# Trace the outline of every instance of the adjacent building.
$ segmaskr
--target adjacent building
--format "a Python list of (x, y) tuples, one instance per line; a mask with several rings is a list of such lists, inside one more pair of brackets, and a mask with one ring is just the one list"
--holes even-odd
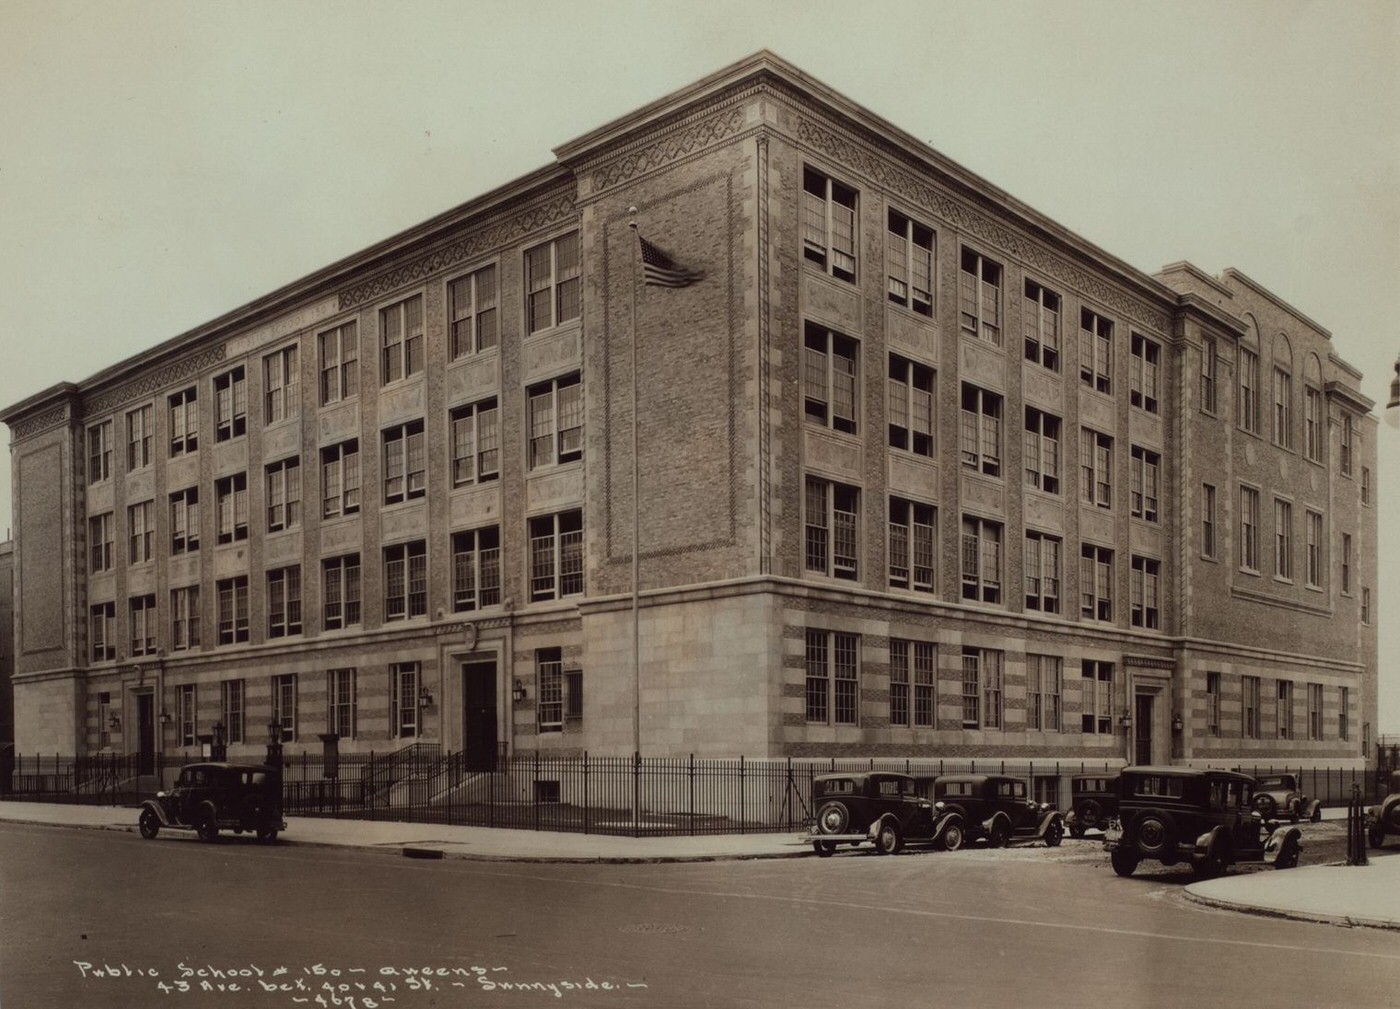
[(758, 54), (557, 148), (551, 165), (81, 381), (48, 388), (0, 412), (12, 431), (16, 577), (16, 736), (19, 752), (193, 754), (218, 724), (233, 756), (261, 754), (270, 738), (295, 755), (334, 735), (342, 753), (432, 743), (488, 767), (504, 753), (924, 757), (1344, 766), (1361, 762), (1377, 706), (1375, 416), (1328, 330), (1236, 269), (1214, 278), (1183, 262), (1146, 276), (769, 53)]

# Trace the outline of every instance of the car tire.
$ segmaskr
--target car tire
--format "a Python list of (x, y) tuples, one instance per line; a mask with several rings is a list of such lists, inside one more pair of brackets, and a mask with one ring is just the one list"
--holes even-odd
[(1279, 854), (1274, 863), (1274, 868), (1278, 870), (1295, 868), (1299, 864), (1300, 845), (1296, 837), (1288, 836), (1281, 843)]
[(1274, 816), (1277, 810), (1277, 805), (1274, 799), (1270, 795), (1262, 794), (1255, 798), (1254, 807), (1266, 820)]
[(1047, 847), (1052, 848), (1058, 847), (1062, 842), (1065, 832), (1065, 828), (1062, 820), (1054, 819), (1046, 829), (1045, 840)]
[(160, 825), (160, 819), (152, 809), (142, 809), (138, 821), (140, 835), (147, 840), (155, 839), (159, 833)]
[(1311, 823), (1319, 823), (1322, 819), (1322, 810), (1320, 804), (1313, 808), (1312, 812), (1309, 818)]
[(989, 848), (1000, 848), (1005, 846), (1009, 838), (1009, 832), (1005, 824), (1002, 820), (998, 819), (993, 824), (987, 836), (987, 840)]
[(1173, 855), (1175, 847), (1175, 832), (1173, 822), (1165, 815), (1152, 810), (1138, 817), (1133, 829), (1137, 851), (1144, 856), (1159, 859)]
[(1387, 797), (1382, 809), (1381, 820), (1389, 830), (1400, 830), (1400, 795)]
[(1368, 828), (1368, 842), (1373, 849), (1379, 849), (1383, 846), (1386, 834), (1384, 826), (1380, 824), (1374, 824)]
[(903, 846), (903, 839), (897, 824), (886, 820), (878, 827), (875, 839), (875, 852), (880, 855), (897, 855)]
[(824, 834), (845, 834), (850, 826), (850, 812), (844, 803), (837, 801), (829, 801), (819, 808), (816, 818), (818, 832)]
[(196, 832), (199, 840), (208, 843), (213, 843), (217, 841), (218, 833), (218, 826), (212, 811), (204, 810), (197, 815)]
[(1114, 872), (1121, 877), (1127, 877), (1131, 876), (1139, 863), (1140, 858), (1137, 852), (1125, 847), (1120, 847), (1112, 850), (1110, 854), (1110, 859)]
[(256, 833), (257, 839), (260, 843), (267, 844), (272, 844), (276, 842), (278, 834), (278, 830), (273, 827), (264, 827), (258, 829)]
[(965, 837), (962, 825), (958, 823), (950, 823), (945, 828), (940, 838), (940, 848), (945, 851), (955, 851), (962, 847)]
[(1076, 823), (1069, 826), (1068, 829), (1071, 836), (1076, 839), (1082, 838), (1085, 836), (1086, 828), (1078, 823)]
[(813, 847), (814, 851), (819, 857), (826, 858), (831, 857), (834, 853), (836, 846), (834, 842), (813, 841)]
[(1082, 803), (1077, 811), (1077, 815), (1082, 827), (1079, 837), (1086, 831), (1101, 826), (1103, 821), (1103, 813), (1102, 808), (1096, 800), (1089, 799)]

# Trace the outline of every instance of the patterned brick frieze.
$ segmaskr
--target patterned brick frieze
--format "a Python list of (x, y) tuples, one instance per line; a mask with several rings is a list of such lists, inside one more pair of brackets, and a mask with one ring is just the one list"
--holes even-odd
[(69, 405), (64, 403), (43, 413), (10, 425), (13, 441), (17, 442), (49, 430), (58, 426), (69, 419)]
[[(746, 117), (744, 107), (730, 107), (700, 120), (682, 125), (667, 135), (624, 153), (613, 161), (594, 170), (590, 178), (593, 195), (613, 186), (629, 181), (640, 175), (672, 163), (736, 135), (744, 128)], [(753, 91), (749, 89), (727, 99), (733, 103)]]
[(224, 360), (226, 355), (226, 345), (222, 342), (143, 374), (140, 378), (84, 400), (83, 416), (88, 417), (99, 416), (130, 402), (147, 397), (158, 390), (182, 381)]

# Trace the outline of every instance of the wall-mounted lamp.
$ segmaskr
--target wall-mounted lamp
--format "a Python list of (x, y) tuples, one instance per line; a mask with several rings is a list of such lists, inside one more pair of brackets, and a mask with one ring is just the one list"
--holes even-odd
[(419, 700), (420, 706), (427, 707), (432, 706), (434, 702), (433, 695), (427, 686), (423, 685), (420, 689)]
[(109, 728), (113, 731), (120, 731), (121, 727), (121, 723), (120, 716), (115, 712), (111, 712), (109, 719)]
[(515, 678), (512, 691), (512, 697), (515, 703), (519, 703), (524, 701), (527, 695), (525, 686), (523, 682), (520, 678)]
[(280, 744), (282, 739), (282, 726), (280, 720), (274, 717), (267, 725), (268, 739), (268, 744)]
[(1131, 727), (1132, 722), (1130, 712), (1125, 708), (1119, 719), (1119, 726), (1124, 729)]
[(1182, 732), (1184, 727), (1182, 716), (1178, 713), (1173, 715), (1171, 726), (1173, 732), (1178, 733)]
[(159, 721), (162, 726), (169, 725), (173, 720), (168, 710), (162, 708), (162, 709), (159, 715)]

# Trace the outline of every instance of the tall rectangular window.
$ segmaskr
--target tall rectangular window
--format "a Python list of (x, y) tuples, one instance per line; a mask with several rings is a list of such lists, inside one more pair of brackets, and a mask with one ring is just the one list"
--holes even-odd
[(245, 739), (245, 681), (240, 679), (221, 680), (221, 720), (225, 728), (225, 741), (229, 744), (243, 743)]
[(537, 649), (535, 654), (538, 700), (537, 715), (539, 732), (561, 732), (563, 727), (564, 715), (562, 649), (556, 647)]
[(858, 661), (859, 639), (856, 634), (809, 629), (806, 633), (805, 665), (806, 669), (806, 721), (810, 723), (841, 725), (859, 725), (859, 665)]
[(1287, 449), (1292, 449), (1292, 377), (1290, 372), (1283, 368), (1276, 366), (1273, 371), (1272, 391), (1273, 395), (1273, 443)]
[(1311, 385), (1305, 385), (1304, 415), (1305, 429), (1305, 452), (1308, 459), (1315, 462), (1321, 463), (1323, 459), (1323, 447), (1324, 443), (1323, 422), (1324, 416), (1323, 397), (1321, 391)]
[(199, 487), (190, 487), (172, 494), (169, 498), (170, 510), (171, 555), (176, 555), (198, 551), (200, 542)]
[(246, 473), (239, 473), (215, 480), (217, 525), (217, 543), (224, 544), (248, 539), (248, 506)]
[(424, 366), (424, 323), (422, 295), (415, 295), (379, 311), (379, 323), (381, 342), (380, 362), (381, 370), (381, 384), (387, 384), (420, 373)]
[(1277, 577), (1290, 580), (1293, 576), (1293, 553), (1292, 506), (1290, 502), (1275, 498), (1274, 505), (1275, 545), (1275, 572)]
[(1131, 449), (1130, 499), (1132, 516), (1154, 523), (1159, 521), (1159, 488), (1160, 454), (1135, 445)]
[(1308, 510), (1306, 514), (1306, 585), (1311, 588), (1321, 588), (1322, 565), (1321, 546), (1323, 542), (1323, 518), (1320, 513)]
[(580, 374), (575, 373), (532, 386), (527, 391), (528, 465), (530, 469), (580, 460), (583, 456), (584, 400)]
[(1202, 484), (1202, 555), (1207, 558), (1214, 559), (1217, 555), (1217, 502), (1216, 488), (1209, 484)]
[(959, 313), (961, 330), (963, 334), (997, 346), (1002, 344), (1000, 303), (1002, 284), (1002, 265), (965, 247), (961, 253), (959, 279)]
[(117, 657), (116, 603), (110, 601), (93, 605), (89, 609), (88, 629), (91, 661), (98, 662), (113, 660)]
[(1343, 412), (1342, 417), (1340, 448), (1340, 470), (1343, 475), (1350, 477), (1353, 473), (1354, 460), (1355, 426), (1353, 417), (1348, 413)]
[(1276, 732), (1277, 738), (1286, 740), (1293, 737), (1294, 708), (1293, 703), (1294, 694), (1292, 681), (1280, 679), (1276, 684)]
[(265, 470), (265, 496), (267, 511), (267, 531), (272, 532), (294, 528), (301, 524), (301, 472), (298, 457), (291, 457), (267, 466)]
[(384, 547), (385, 577), (385, 621), (410, 619), (427, 615), (427, 565), (426, 542), (421, 540)]
[(112, 421), (108, 420), (87, 428), (88, 467), (87, 472), (89, 484), (95, 484), (110, 479), (112, 472), (113, 435)]
[(1061, 711), (1063, 660), (1056, 656), (1032, 654), (1026, 656), (1028, 701), (1027, 729), (1038, 731), (1058, 732), (1061, 728)]
[(154, 431), (153, 420), (153, 406), (148, 404), (126, 413), (127, 435), (127, 471), (131, 472), (149, 466), (152, 460), (152, 447)]
[(297, 674), (277, 674), (271, 677), (271, 723), (279, 726), (279, 741), (283, 743), (295, 741), (297, 734)]
[(264, 424), (272, 424), (296, 416), (300, 407), (300, 388), (297, 345), (292, 345), (281, 349), (263, 358), (264, 368)]
[(153, 594), (133, 596), (129, 601), (130, 627), (130, 656), (135, 657), (156, 654), (156, 622), (157, 618), (156, 599)]
[(1371, 505), (1371, 472), (1369, 467), (1362, 466), (1361, 469), (1361, 485), (1360, 489), (1361, 503), (1367, 506)]
[(1059, 295), (1026, 278), (1024, 287), (1025, 299), (1022, 307), (1025, 353), (1025, 359), (1057, 373), (1060, 367), (1060, 322), (1061, 300)]
[(1109, 662), (1085, 659), (1081, 665), (1081, 732), (1088, 734), (1112, 734), (1114, 730), (1112, 705), (1114, 665)]
[(459, 487), (498, 479), (500, 475), (500, 439), (497, 400), (493, 397), (473, 404), (455, 408), (451, 413), (452, 487)]
[(320, 403), (325, 405), (354, 397), (358, 391), (358, 334), (356, 321), (351, 320), (318, 335), (320, 375)]
[(960, 437), (961, 460), (964, 467), (992, 476), (1001, 476), (1003, 398), (999, 395), (964, 382), (961, 392)]
[(249, 638), (249, 600), (247, 575), (216, 581), (219, 625), (218, 640), (220, 645), (247, 642)]
[(240, 366), (213, 378), (215, 397), (215, 440), (220, 443), (246, 434), (247, 412), (247, 393), (244, 367)]
[(383, 433), (384, 501), (386, 505), (423, 497), (426, 493), (426, 443), (423, 420), (418, 420), (388, 428)]
[(127, 512), (129, 549), (128, 554), (128, 562), (134, 564), (147, 562), (152, 559), (155, 522), (154, 501), (147, 501), (128, 506)]
[(1060, 538), (1028, 529), (1025, 534), (1023, 565), (1025, 584), (1025, 605), (1028, 610), (1057, 614), (1061, 612), (1061, 566), (1062, 542)]
[(192, 387), (168, 396), (169, 438), (169, 456), (174, 457), (194, 452), (198, 446), (198, 408), (196, 387)]
[(1081, 501), (1102, 508), (1112, 508), (1112, 460), (1113, 440), (1111, 436), (1086, 427), (1081, 428), (1080, 449), (1081, 483), (1080, 487)]
[(358, 513), (360, 509), (360, 468), (358, 452), (358, 439), (351, 439), (344, 442), (323, 448), (321, 454), (323, 517), (327, 518)]
[(197, 719), (196, 684), (182, 684), (177, 689), (177, 708), (176, 721), (178, 746), (193, 746), (197, 744)]
[(1368, 625), (1371, 623), (1371, 588), (1362, 586), (1361, 591), (1361, 605), (1360, 607), (1362, 623)]
[(1161, 347), (1155, 342), (1135, 332), (1131, 334), (1131, 361), (1130, 404), (1153, 414), (1159, 413), (1159, 382)]
[(1215, 338), (1207, 337), (1203, 339), (1201, 355), (1201, 410), (1212, 415), (1218, 413), (1217, 344)]
[(1028, 406), (1025, 410), (1025, 418), (1023, 442), (1023, 459), (1027, 485), (1051, 494), (1060, 494), (1061, 444), (1061, 431), (1062, 423), (1060, 418)]
[(888, 428), (888, 444), (892, 447), (931, 457), (934, 452), (934, 373), (932, 369), (892, 354), (889, 359), (887, 394)]
[(936, 510), (934, 506), (891, 497), (889, 502), (888, 545), (889, 587), (932, 593), (936, 591)]
[(890, 208), (888, 215), (886, 266), (888, 275), (887, 292), (890, 301), (926, 316), (933, 315), (933, 291), (934, 233), (930, 228), (912, 220)]
[(1341, 590), (1344, 595), (1350, 595), (1352, 591), (1352, 538), (1351, 534), (1343, 533), (1342, 538), (1341, 563)]
[[(1308, 711), (1308, 739), (1314, 741), (1323, 739), (1323, 685), (1319, 683), (1307, 683)], [(1339, 737), (1345, 739), (1345, 732)]]
[(1349, 727), (1349, 715), (1350, 711), (1349, 698), (1349, 688), (1345, 686), (1338, 686), (1338, 738), (1344, 742), (1350, 739)]
[(390, 670), (390, 730), (392, 738), (415, 738), (420, 732), (420, 664), (416, 662), (391, 663)]
[(838, 279), (854, 283), (856, 272), (856, 190), (809, 167), (804, 167), (802, 209), (802, 231), (804, 258)]
[(501, 585), (499, 527), (491, 526), (481, 529), (452, 533), (453, 565), (453, 608), (455, 612), (469, 611), (501, 604)]
[(805, 483), (805, 571), (852, 580), (858, 579), (859, 551), (859, 488), (807, 476)]
[(1239, 349), (1238, 360), (1239, 375), (1238, 380), (1239, 403), (1238, 408), (1238, 424), (1244, 430), (1251, 433), (1259, 433), (1259, 389), (1260, 383), (1259, 356), (1257, 352), (1241, 344)]
[(268, 638), (275, 638), (302, 633), (302, 610), (301, 569), (299, 564), (267, 572)]
[(808, 322), (805, 327), (803, 362), (804, 386), (804, 412), (807, 420), (835, 430), (851, 434), (857, 433), (857, 401), (859, 346), (858, 342), (839, 333)]
[(114, 516), (112, 511), (88, 518), (89, 555), (89, 573), (97, 573), (112, 570), (114, 566)]
[(495, 265), (489, 265), (448, 282), (447, 289), (451, 357), (457, 359), (496, 347), (498, 342), (497, 298), (497, 273)]
[(1255, 739), (1260, 738), (1260, 692), (1261, 682), (1258, 676), (1243, 676), (1241, 680), (1242, 688), (1242, 734), (1244, 738)]
[(530, 557), (530, 601), (541, 601), (582, 594), (584, 589), (583, 519), (581, 511), (575, 510), (529, 519)]
[[(936, 646), (932, 643), (892, 639), (890, 643), (890, 719), (892, 725), (932, 728), (935, 724)], [(912, 683), (912, 707), (911, 702), (911, 679)]]
[(1255, 488), (1241, 487), (1240, 500), (1240, 567), (1246, 571), (1257, 572), (1260, 566), (1259, 549), (1259, 493)]
[(353, 738), (356, 734), (357, 706), (357, 695), (356, 670), (352, 668), (328, 670), (327, 675), (327, 731), (345, 739)]
[(1003, 707), (1003, 654), (999, 651), (965, 646), (962, 651), (962, 723), (964, 728), (998, 729), (1002, 727)]
[(1110, 394), (1112, 387), (1112, 356), (1113, 322), (1087, 308), (1082, 308), (1079, 341), (1080, 360), (1079, 371), (1082, 383), (1101, 393)]
[(1131, 626), (1154, 630), (1160, 629), (1160, 604), (1159, 600), (1160, 560), (1135, 556), (1131, 560)]
[(579, 233), (574, 231), (525, 251), (526, 316), (527, 335), (580, 317), (582, 296), (581, 279), (581, 258)]
[(1207, 671), (1206, 676), (1206, 713), (1207, 733), (1213, 737), (1219, 737), (1221, 733), (1221, 673)]
[(889, 719), (892, 726), (910, 726), (910, 641), (891, 638), (889, 647), (890, 662)]
[(1084, 543), (1081, 548), (1080, 575), (1081, 605), (1081, 615), (1084, 619), (1108, 622), (1113, 621), (1113, 551), (1107, 548)]
[(1002, 524), (972, 516), (964, 516), (962, 520), (961, 543), (961, 595), (964, 600), (996, 604), (1002, 603), (1001, 580), (1003, 529)]
[(323, 560), (322, 565), (323, 629), (330, 630), (359, 625), (361, 621), (361, 574), (359, 554), (349, 554)]
[(195, 585), (182, 588), (172, 589), (170, 593), (172, 625), (171, 646), (173, 651), (197, 649), (201, 645), (200, 624), (199, 586)]

